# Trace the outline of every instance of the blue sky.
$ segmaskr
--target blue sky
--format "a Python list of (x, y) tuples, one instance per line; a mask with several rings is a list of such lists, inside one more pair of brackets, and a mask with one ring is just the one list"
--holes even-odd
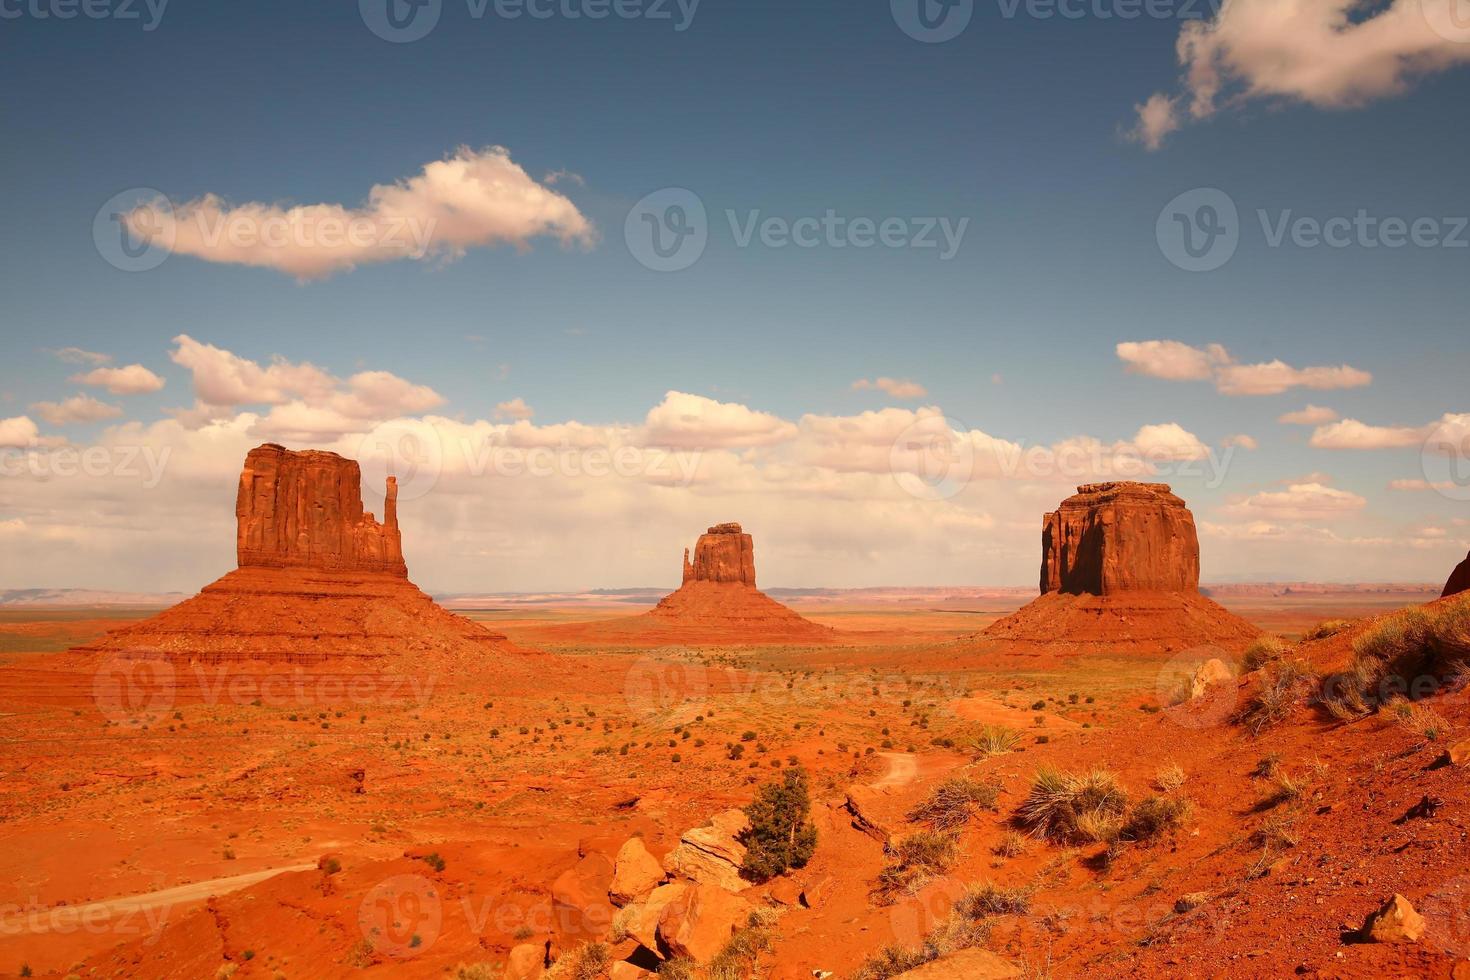
[[(1237, 453), (1221, 486), (1175, 479), (1202, 521), (1233, 529), (1257, 520), (1240, 500), (1310, 482), (1365, 501), (1309, 519), (1277, 500), (1267, 545), (1205, 534), (1205, 577), (1442, 578), (1466, 545), (1466, 503), (1437, 492), (1389, 491), (1390, 480), (1423, 478), (1417, 444), (1380, 449), (1313, 448), (1313, 428), (1276, 422), (1309, 402), (1374, 427), (1421, 428), (1466, 405), (1470, 248), (1269, 247), (1257, 216), (1434, 218), (1446, 232), (1466, 213), (1468, 44), (1414, 35), (1435, 57), (1434, 70), (1397, 76), (1365, 94), (1252, 75), (1250, 25), (1240, 13), (1232, 96), (1192, 121), (1175, 51), (1180, 20), (1007, 17), (998, 3), (977, 3), (970, 26), (946, 44), (918, 43), (899, 29), (888, 2), (700, 2), (686, 31), (667, 20), (473, 17), (464, 0), (444, 0), (439, 26), (415, 43), (389, 44), (369, 31), (355, 3), (168, 4), (152, 31), (136, 20), (39, 17), (31, 0), (0, 21), (0, 77), (7, 89), (0, 159), (11, 231), (3, 239), (5, 361), (0, 373), (0, 417), (31, 417), (42, 439), (87, 446), (130, 421), (151, 426), (195, 400), (190, 372), (169, 358), (181, 333), (260, 365), (277, 356), (343, 377), (385, 370), (442, 396), (437, 414), (471, 423), (516, 397), (534, 409), (534, 424), (637, 425), (672, 389), (790, 420), (934, 406), (967, 427), (1010, 442), (1129, 441), (1142, 426), (1174, 423), (1208, 446), (1248, 433), (1259, 448)], [(540, 235), (433, 260), (372, 263), (306, 282), (279, 271), (176, 254), (151, 272), (125, 273), (104, 262), (91, 237), (96, 210), (121, 190), (156, 187), (177, 204), (213, 193), (232, 203), (361, 205), (373, 186), (411, 178), (434, 160), (500, 145), (533, 182), (568, 201), (598, 236), (591, 246)], [(767, 498), (767, 585), (1031, 581), (1036, 561), (1027, 519), (1066, 495), (1049, 487), (1025, 499), (991, 486), (971, 500), (936, 504), (994, 524), (908, 537), (908, 513), (871, 539), (834, 530), (801, 538)], [(647, 583), (665, 561), (619, 533), (604, 544), (613, 566), (564, 570), (577, 545), (500, 517), (500, 534), (424, 579), (437, 588), (543, 588)], [(1240, 364), (1347, 365), (1372, 374), (1371, 385), (1226, 396), (1207, 380), (1172, 381), (1125, 369), (1116, 345), (1157, 339), (1225, 347)], [(933, 249), (738, 247), (724, 215), (969, 220), (959, 251), (946, 262)], [(643, 268), (624, 243), (624, 221), (636, 201), (667, 186), (693, 190), (710, 214), (710, 247), (692, 268), (666, 274)], [(1162, 207), (1199, 187), (1223, 189), (1239, 208), (1239, 249), (1223, 268), (1190, 274), (1169, 263), (1155, 234)], [(88, 561), (58, 562), (6, 572), (6, 585), (116, 584), (134, 577), (105, 565), (154, 519), (149, 503), (103, 481), (76, 494), (117, 532)], [(125, 409), (119, 418), (46, 424), (31, 406), (76, 395), (78, 368), (51, 353), (67, 346), (107, 354), (115, 365), (142, 364), (168, 383), (157, 393), (91, 395)], [(589, 506), (601, 521), (653, 521), (672, 544), (727, 516), (694, 502), (636, 495)], [(67, 523), (23, 477), (6, 478), (0, 516), (37, 549)], [(1179, 93), (1175, 120), (1156, 151), (1129, 138), (1138, 105), (1155, 93)], [(182, 588), (228, 556), (228, 538), (184, 561), (150, 563), (146, 583)], [(1290, 52), (1305, 64), (1346, 62), (1360, 79), (1374, 67), (1327, 43)], [(916, 381), (926, 395), (902, 400), (852, 383), (881, 376)], [(568, 490), (566, 526), (588, 518), (588, 501)], [(1001, 541), (992, 548), (953, 543), (964, 532)], [(1340, 0), (1289, 0), (1304, 10), (1342, 8)], [(515, 558), (486, 570), (496, 540)], [(1300, 562), (1317, 543), (1336, 557)]]

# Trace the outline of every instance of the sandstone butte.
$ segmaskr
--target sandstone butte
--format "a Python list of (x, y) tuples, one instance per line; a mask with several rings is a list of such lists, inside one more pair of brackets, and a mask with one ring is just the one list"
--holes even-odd
[(692, 556), (685, 550), (681, 586), (645, 614), (616, 622), (624, 627), (662, 641), (726, 640), (732, 642), (829, 642), (836, 638), (835, 631), (806, 619), (757, 589), (752, 537), (736, 522), (712, 526), (698, 539)]
[(480, 662), (489, 654), (515, 650), (504, 636), (443, 609), (408, 579), (397, 515), (397, 487), (393, 476), (386, 479), (384, 523), (363, 508), (358, 463), (328, 451), (291, 451), (272, 443), (250, 450), (241, 473), (236, 501), (238, 567), (193, 597), (149, 619), (112, 632), (77, 652), (184, 663), (223, 665), (250, 663), (309, 665), (331, 662), (392, 669)]
[(1442, 598), (1458, 594), (1463, 592), (1470, 591), (1470, 554), (1455, 568), (1448, 580), (1442, 594)]
[(1116, 482), (1083, 486), (1043, 519), (1040, 598), (981, 632), (977, 638), (1000, 640), (1025, 648), (1086, 652), (1165, 653), (1211, 645), (1236, 650), (1259, 634), (1259, 630), (1199, 593), (1200, 556), (1195, 522), (1184, 501), (1163, 484)]

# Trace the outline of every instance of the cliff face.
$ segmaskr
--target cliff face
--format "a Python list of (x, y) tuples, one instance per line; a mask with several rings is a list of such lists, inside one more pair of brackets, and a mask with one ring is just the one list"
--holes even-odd
[(1199, 578), (1199, 548), (1194, 520), (1183, 500), (1173, 494), (1167, 485), (1119, 482), (1083, 486), (1044, 519), (1040, 592), (1103, 596), (1132, 592), (1164, 592), (1197, 593)]
[(239, 567), (268, 567), (387, 573), (407, 577), (396, 513), (397, 481), (389, 476), (385, 492), (385, 522), (380, 524), (362, 507), (360, 470), (357, 462), (323, 451), (292, 452), (274, 444), (265, 444), (249, 452), (240, 479), (236, 504), (237, 526), (237, 556)]
[(1463, 592), (1470, 591), (1470, 554), (1466, 559), (1455, 568), (1446, 584), (1442, 597), (1448, 597)]
[(686, 549), (684, 563), (683, 582), (699, 581), (742, 584), (754, 589), (756, 585), (752, 538), (742, 530), (738, 523), (727, 523), (711, 527), (698, 539), (692, 564)]

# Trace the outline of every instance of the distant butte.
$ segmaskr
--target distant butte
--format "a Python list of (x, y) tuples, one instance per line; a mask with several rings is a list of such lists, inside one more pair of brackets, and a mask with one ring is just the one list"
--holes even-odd
[(1456, 567), (1449, 578), (1442, 593), (1442, 597), (1447, 597), (1464, 592), (1470, 591), (1470, 554)]
[(481, 662), (487, 654), (515, 650), (504, 636), (443, 609), (409, 580), (397, 520), (397, 482), (389, 476), (385, 490), (385, 521), (381, 524), (363, 508), (359, 464), (329, 451), (293, 451), (268, 443), (249, 452), (240, 477), (236, 502), (238, 568), (201, 590), (199, 594), (151, 618), (110, 633), (78, 652), (98, 652), (127, 659), (158, 659), (177, 663), (305, 665), (336, 662), (406, 670)]
[(1116, 482), (1084, 485), (1043, 519), (1040, 598), (991, 626), (978, 636), (1028, 647), (1125, 652), (1170, 652), (1208, 644), (1237, 649), (1255, 637), (1259, 630), (1199, 593), (1200, 557), (1195, 522), (1184, 501), (1165, 484)]

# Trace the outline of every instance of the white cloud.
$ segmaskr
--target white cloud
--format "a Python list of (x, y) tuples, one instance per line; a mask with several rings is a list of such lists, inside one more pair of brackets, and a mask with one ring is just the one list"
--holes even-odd
[(1131, 139), (1141, 144), (1149, 151), (1155, 151), (1161, 148), (1164, 138), (1181, 127), (1178, 109), (1178, 99), (1157, 92), (1135, 108), (1137, 123), (1129, 135)]
[(513, 399), (497, 403), (495, 410), (495, 419), (500, 420), (510, 420), (523, 421), (531, 419), (534, 415), (534, 411), (520, 396)]
[(1312, 447), (1334, 449), (1375, 449), (1421, 447), (1454, 453), (1463, 451), (1463, 447), (1470, 444), (1470, 414), (1446, 413), (1441, 419), (1421, 426), (1377, 426), (1367, 424), (1355, 419), (1347, 419), (1316, 429), (1310, 441)]
[(371, 188), (366, 205), (355, 209), (329, 203), (286, 207), (258, 202), (232, 206), (213, 193), (176, 207), (140, 207), (128, 218), (132, 231), (142, 238), (171, 244), (172, 251), (208, 261), (271, 268), (303, 280), (317, 279), (367, 263), (431, 257), (458, 258), (471, 248), (508, 244), (525, 250), (536, 237), (551, 236), (566, 244), (594, 245), (596, 230), (568, 198), (533, 180), (500, 146), (475, 151), (463, 147), (449, 158), (428, 164), (414, 177)]
[(1141, 426), (1131, 443), (1145, 458), (1162, 461), (1167, 460), (1175, 461), (1202, 460), (1210, 456), (1210, 450), (1199, 438), (1176, 423)]
[(1395, 479), (1389, 483), (1389, 489), (1397, 491), (1441, 491), (1457, 489), (1457, 485), (1450, 481), (1429, 481), (1422, 479)]
[(73, 346), (69, 346), (52, 352), (59, 359), (67, 363), (101, 365), (110, 363), (112, 359), (111, 355), (90, 351)]
[(110, 393), (121, 395), (149, 393), (161, 390), (165, 385), (165, 380), (139, 363), (117, 368), (100, 367), (88, 372), (73, 376), (70, 380), (75, 383), (106, 388)]
[(690, 449), (767, 446), (792, 439), (797, 433), (796, 426), (774, 415), (754, 410), (736, 403), (723, 403), (701, 396), (670, 390), (662, 403), (649, 411), (644, 421), (645, 439), (648, 444)]
[(267, 367), (212, 345), (199, 342), (187, 335), (179, 335), (173, 339), (177, 347), (170, 355), (171, 360), (192, 372), (194, 391), (199, 400), (208, 405), (225, 406), (256, 404), (284, 404), (297, 395), (320, 397), (331, 391), (335, 385), (334, 379), (326, 372), (306, 362), (295, 365), (278, 357)]
[[(1456, 14), (1458, 0), (1394, 0), (1370, 4), (1357, 0), (1225, 0), (1214, 21), (1186, 21), (1176, 42), (1191, 117), (1198, 121), (1212, 116), (1222, 104), (1236, 106), (1259, 100), (1299, 102), (1327, 109), (1352, 108), (1405, 92), (1418, 79), (1470, 60), (1470, 30)], [(1137, 107), (1138, 133), (1157, 135), (1153, 148), (1180, 121), (1161, 107), (1176, 100), (1160, 92)]]
[(0, 448), (26, 448), (36, 445), (39, 440), (39, 430), (33, 420), (26, 416), (0, 419)]
[(93, 422), (120, 417), (123, 413), (120, 407), (104, 403), (85, 394), (79, 394), (60, 402), (38, 402), (31, 404), (30, 408), (52, 425)]
[(1340, 414), (1333, 409), (1309, 404), (1304, 408), (1298, 411), (1286, 413), (1278, 417), (1278, 422), (1282, 424), (1317, 426), (1336, 421), (1341, 418)]
[(1285, 491), (1265, 491), (1237, 501), (1224, 507), (1222, 512), (1238, 517), (1274, 520), (1307, 520), (1339, 518), (1357, 513), (1366, 506), (1366, 499), (1358, 495), (1316, 483), (1292, 484)]
[(1223, 346), (1214, 343), (1200, 349), (1173, 339), (1117, 343), (1116, 353), (1130, 372), (1171, 381), (1212, 380), (1219, 392), (1229, 395), (1273, 395), (1298, 387), (1317, 389), (1336, 389), (1366, 386), (1372, 382), (1372, 374), (1346, 365), (1294, 368), (1279, 360), (1255, 364), (1239, 364)]
[(1253, 437), (1247, 434), (1236, 434), (1226, 437), (1222, 442), (1222, 446), (1226, 448), (1239, 448), (1249, 450), (1256, 450), (1260, 447), (1258, 441)]
[(906, 379), (896, 379), (888, 377), (879, 377), (874, 380), (862, 379), (853, 382), (852, 389), (857, 391), (870, 390), (880, 390), (899, 400), (915, 400), (927, 397), (928, 391), (922, 384)]

